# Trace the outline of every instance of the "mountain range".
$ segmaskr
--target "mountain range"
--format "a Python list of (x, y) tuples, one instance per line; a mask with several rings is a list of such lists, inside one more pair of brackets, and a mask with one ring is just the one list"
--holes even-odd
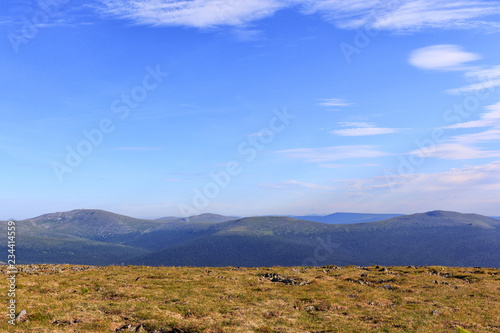
[[(68, 212), (45, 214), (37, 217), (16, 222), (16, 254), (17, 264), (42, 263), (60, 263), (98, 265), (125, 264), (159, 266), (263, 266), (382, 265), (431, 265), (500, 267), (500, 220), (480, 215), (443, 211), (436, 211), (408, 215), (339, 213), (323, 216), (264, 216), (240, 218), (211, 214), (205, 214), (184, 218), (171, 217), (152, 220), (134, 218), (101, 210), (85, 210), (81, 209)], [(2, 236), (0, 243), (3, 253), (7, 253), (6, 221), (3, 221)]]
[(334, 214), (326, 215), (292, 216), (291, 217), (298, 219), (309, 221), (325, 223), (330, 224), (343, 224), (360, 223), (380, 221), (383, 220), (403, 215), (401, 214), (377, 214), (355, 213), (343, 213), (339, 212)]

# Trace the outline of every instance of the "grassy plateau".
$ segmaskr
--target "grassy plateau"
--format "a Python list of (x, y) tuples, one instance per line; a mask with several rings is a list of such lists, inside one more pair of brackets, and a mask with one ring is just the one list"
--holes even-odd
[(5, 307), (1, 314), (0, 331), (5, 332), (187, 332), (428, 332), (500, 332), (500, 270), (489, 268), (466, 268), (433, 266), (417, 267), (367, 267), (351, 266), (240, 268), (232, 267), (177, 267), (38, 265), (21, 265), (17, 277), (16, 314), (25, 309), (26, 313), (14, 326), (8, 323), (7, 306), (9, 300), (6, 267), (2, 268), (1, 288), (5, 291), (0, 296)]

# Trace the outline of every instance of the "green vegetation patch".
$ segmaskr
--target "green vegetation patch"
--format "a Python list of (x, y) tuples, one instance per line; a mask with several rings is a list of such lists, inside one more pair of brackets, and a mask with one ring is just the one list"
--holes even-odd
[[(500, 270), (441, 267), (363, 267), (353, 266), (238, 268), (112, 266), (106, 267), (55, 265), (32, 265), (19, 267), (22, 272), (18, 276), (17, 312), (25, 309), (28, 315), (14, 327), (8, 324), (4, 313), (0, 327), (0, 331), (35, 332), (112, 332), (132, 330), (146, 332), (389, 332), (494, 332), (500, 328), (500, 291), (497, 278)], [(7, 278), (1, 280), (2, 288), (7, 289)], [(0, 295), (5, 305), (8, 301), (7, 295)]]

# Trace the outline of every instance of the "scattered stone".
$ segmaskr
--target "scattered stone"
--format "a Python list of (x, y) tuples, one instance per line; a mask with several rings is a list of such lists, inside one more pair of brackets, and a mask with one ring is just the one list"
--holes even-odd
[(267, 273), (261, 276), (268, 279), (272, 282), (278, 282), (283, 283), (289, 285), (295, 285), (302, 286), (310, 283), (310, 281), (309, 280), (305, 281), (294, 278), (286, 277), (280, 275), (276, 273)]
[(388, 290), (394, 290), (394, 288), (389, 284), (385, 285), (382, 287)]
[(434, 315), (439, 315), (439, 312), (437, 310), (433, 310), (432, 313)]
[(388, 269), (384, 267), (384, 268), (379, 269), (379, 271), (383, 272), (387, 272), (388, 270)]
[[(116, 329), (115, 331), (118, 332), (122, 331), (137, 332), (147, 332), (149, 331), (145, 329), (147, 328), (142, 324), (138, 325), (139, 326), (134, 326), (130, 324), (128, 324)], [(160, 330), (162, 331), (158, 331), (159, 332), (164, 332), (164, 330)], [(157, 331), (153, 331), (156, 332), (158, 332)]]
[(345, 280), (352, 283), (356, 283), (364, 286), (365, 285), (369, 286), (370, 285), (373, 283), (369, 281), (365, 281), (361, 279), (355, 280), (349, 278)]
[(134, 327), (130, 324), (128, 324), (116, 329), (115, 331), (117, 332), (124, 331), (128, 331), (132, 332), (135, 331), (135, 327)]
[(310, 312), (316, 311), (317, 310), (315, 306), (310, 305), (305, 307), (305, 311)]
[(82, 322), (82, 321), (78, 319), (74, 319), (72, 320), (68, 320), (70, 321), (65, 320), (61, 321), (62, 320), (57, 320), (52, 323), (52, 324), (60, 326), (70, 326), (74, 324)]
[(27, 319), (28, 315), (26, 311), (26, 310), (22, 309), (16, 318), (16, 322), (25, 321)]
[[(103, 267), (93, 266), (74, 266), (63, 264), (65, 265), (59, 264), (39, 264), (41, 265), (34, 264), (29, 265), (18, 265), (17, 268), (18, 272), (21, 272), (27, 274), (40, 275), (40, 274), (44, 275), (49, 274), (58, 274), (63, 273), (67, 271), (76, 271), (78, 272), (90, 270), (98, 270), (103, 269)], [(4, 273), (7, 271), (4, 267), (0, 268), (0, 273)]]

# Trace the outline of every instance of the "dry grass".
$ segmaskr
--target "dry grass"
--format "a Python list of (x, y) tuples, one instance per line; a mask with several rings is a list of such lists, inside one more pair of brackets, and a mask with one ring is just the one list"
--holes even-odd
[[(290, 267), (252, 268), (134, 267), (87, 267), (63, 265), (18, 266), (25, 271), (18, 274), (17, 310), (26, 309), (28, 318), (14, 327), (7, 323), (6, 310), (0, 315), (0, 331), (39, 332), (112, 332), (127, 324), (144, 332), (389, 332), (459, 332), (459, 327), (472, 332), (500, 332), (500, 269), (433, 267), (338, 267), (332, 266), (316, 268)], [(274, 282), (262, 276), (267, 273), (275, 273), (296, 281), (311, 281), (303, 285)], [(6, 275), (1, 280), (3, 305), (8, 303)]]

